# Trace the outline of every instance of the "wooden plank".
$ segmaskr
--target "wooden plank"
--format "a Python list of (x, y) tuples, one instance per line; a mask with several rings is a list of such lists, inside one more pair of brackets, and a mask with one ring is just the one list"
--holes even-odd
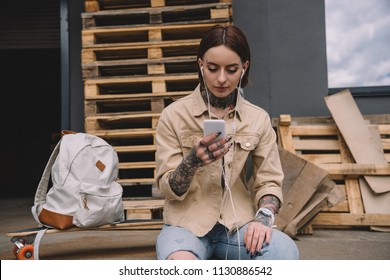
[[(353, 156), (356, 162), (362, 164), (387, 163), (386, 159), (385, 159), (382, 147), (378, 147), (372, 140), (369, 129), (360, 112), (349, 90), (345, 90), (336, 94), (324, 97), (327, 105)], [(365, 176), (365, 178), (373, 190), (377, 193), (381, 193), (390, 191), (390, 176)]]
[(135, 146), (137, 145), (134, 145), (130, 146), (113, 146), (113, 147), (117, 153), (133, 153), (146, 152), (150, 152), (148, 151), (154, 152), (156, 149), (156, 145), (141, 145)]
[(338, 140), (319, 139), (315, 140), (311, 140), (299, 139), (295, 138), (292, 140), (295, 150), (306, 151), (304, 150), (309, 150), (330, 151), (334, 151), (339, 150), (339, 144)]
[(104, 139), (117, 139), (126, 138), (124, 139), (131, 137), (131, 138), (135, 137), (154, 136), (155, 134), (155, 130), (153, 129), (118, 129), (116, 130), (107, 130), (91, 131), (87, 132), (90, 133), (100, 137)]
[(300, 154), (299, 156), (304, 159), (316, 164), (339, 163), (341, 162), (341, 158), (340, 154)]
[(311, 222), (313, 226), (337, 226), (341, 225), (348, 226), (390, 226), (390, 214), (372, 214), (364, 213), (360, 214), (344, 213), (318, 213), (315, 218)]
[(120, 162), (119, 165), (119, 169), (140, 169), (151, 168), (155, 168), (156, 166), (156, 162), (154, 161), (150, 162)]
[[(359, 185), (358, 176), (356, 178), (352, 178), (348, 173), (345, 179), (345, 184), (348, 201), (348, 208), (350, 213), (355, 213), (357, 214), (364, 213), (364, 209)], [(342, 135), (339, 133), (338, 137), (340, 142), (340, 151), (342, 163), (345, 164), (354, 163), (354, 160), (350, 151)]]
[(330, 173), (334, 175), (344, 175), (348, 177), (357, 177), (363, 175), (363, 176), (370, 175), (375, 175), (388, 177), (386, 176), (390, 174), (390, 166), (388, 163), (376, 164), (367, 164), (345, 163), (340, 164), (319, 164), (319, 166)]
[(292, 139), (292, 134), (290, 128), (291, 120), (291, 116), (289, 115), (280, 115), (280, 122), (278, 128), (279, 135), (281, 143), (283, 148), (292, 153), (295, 153), (295, 150), (294, 145)]
[(123, 205), (125, 209), (159, 209), (163, 208), (165, 199), (124, 199), (123, 201)]
[(116, 181), (122, 185), (129, 186), (133, 185), (137, 185), (137, 186), (141, 184), (151, 184), (155, 183), (155, 178), (121, 178)]
[(297, 136), (320, 136), (337, 135), (338, 131), (336, 125), (327, 125), (329, 124), (322, 125), (318, 125), (310, 124), (312, 125), (301, 124), (297, 124), (295, 125), (291, 125), (291, 129), (292, 135)]

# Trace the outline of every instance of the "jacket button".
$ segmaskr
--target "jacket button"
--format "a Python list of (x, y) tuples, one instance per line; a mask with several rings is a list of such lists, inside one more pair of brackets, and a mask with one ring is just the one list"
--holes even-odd
[(245, 146), (249, 148), (251, 145), (248, 141), (245, 145)]
[(220, 214), (220, 218), (222, 221), (223, 217), (223, 214)]

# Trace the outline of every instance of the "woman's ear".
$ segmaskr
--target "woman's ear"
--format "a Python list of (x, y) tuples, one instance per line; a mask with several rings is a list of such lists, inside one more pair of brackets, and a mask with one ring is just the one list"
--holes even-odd
[(249, 65), (249, 61), (245, 61), (247, 62), (243, 63), (243, 69), (246, 73), (246, 71)]
[(203, 60), (202, 62), (201, 58), (199, 58), (198, 61), (199, 68), (201, 69), (203, 65)]
[(203, 62), (199, 57), (198, 62), (198, 63), (202, 76), (204, 76), (203, 66)]

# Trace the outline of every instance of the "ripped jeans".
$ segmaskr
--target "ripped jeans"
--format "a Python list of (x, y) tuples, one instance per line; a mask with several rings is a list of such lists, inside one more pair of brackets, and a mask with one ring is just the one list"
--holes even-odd
[(246, 249), (244, 242), (244, 234), (247, 229), (248, 225), (245, 225), (232, 234), (228, 234), (228, 229), (221, 224), (217, 223), (204, 237), (198, 237), (184, 228), (175, 226), (164, 225), (160, 233), (157, 238), (156, 248), (157, 254), (157, 259), (161, 260), (165, 260), (173, 253), (179, 251), (188, 251), (192, 253), (200, 260), (214, 259), (239, 260), (295, 260), (299, 259), (299, 251), (294, 241), (287, 235), (280, 231), (273, 229), (270, 245), (264, 244), (260, 252), (256, 255), (252, 255)]

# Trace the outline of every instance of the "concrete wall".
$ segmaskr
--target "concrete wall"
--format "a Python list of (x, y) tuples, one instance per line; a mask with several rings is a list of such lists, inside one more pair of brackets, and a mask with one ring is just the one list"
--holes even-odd
[(294, 116), (308, 116), (329, 115), (323, 97), (328, 94), (327, 79), (326, 47), (324, 5), (323, 0), (296, 0), (292, 1), (284, 0), (261, 1), (242, 0), (233, 2), (233, 12), (234, 24), (243, 29), (247, 35), (251, 45), (252, 63), (251, 86), (246, 89), (245, 94), (246, 98), (261, 106), (269, 112), (273, 118), (281, 114), (290, 114)]
[(82, 24), (81, 15), (84, 11), (84, 1), (61, 0), (61, 4), (67, 6), (60, 9), (67, 9), (63, 14), (63, 10), (61, 12), (61, 16), (67, 16), (67, 19), (61, 18), (61, 52), (62, 68), (68, 73), (62, 73), (62, 93), (62, 112), (61, 129), (65, 129), (80, 132), (84, 131), (84, 88), (82, 76), (81, 57), (81, 37)]

